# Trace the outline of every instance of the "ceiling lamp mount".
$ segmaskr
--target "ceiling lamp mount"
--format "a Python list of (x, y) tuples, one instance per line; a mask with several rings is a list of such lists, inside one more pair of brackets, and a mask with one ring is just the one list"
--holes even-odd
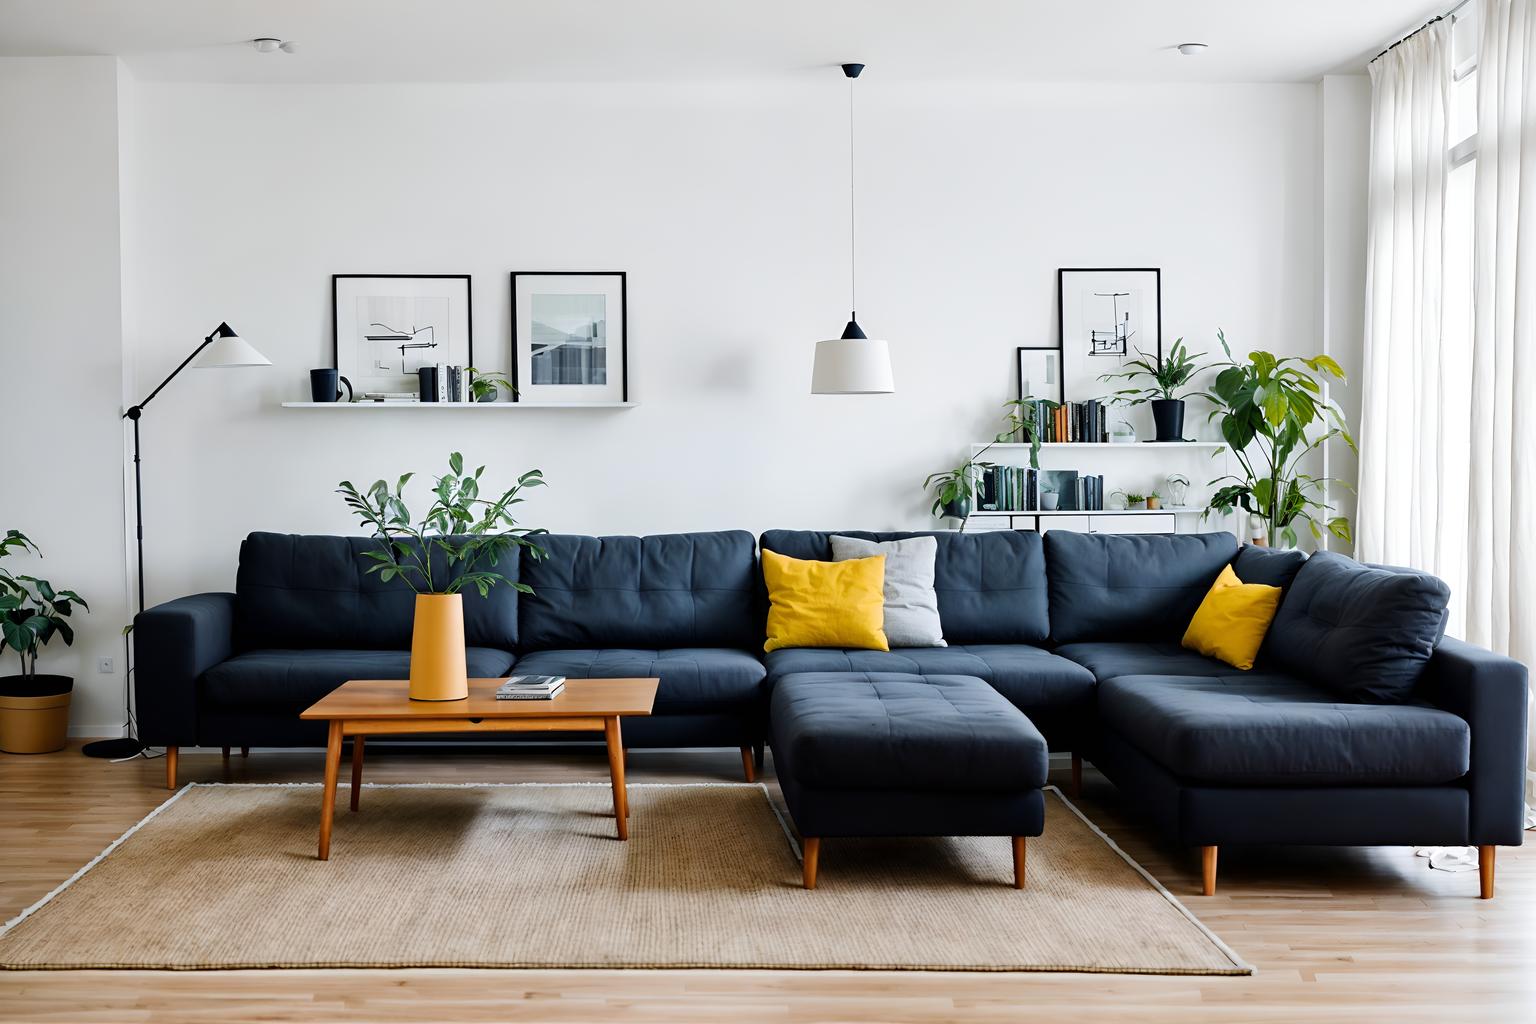
[(1200, 54), (1209, 48), (1208, 44), (1201, 42), (1185, 42), (1177, 45), (1177, 48), (1180, 53), (1187, 56)]
[(281, 40), (274, 37), (260, 37), (252, 40), (251, 44), (257, 52), (265, 54), (281, 51), (290, 54), (296, 53), (297, 44), (290, 40)]
[(866, 67), (860, 63), (845, 63), (840, 67), (849, 82), (850, 188), (850, 317), (839, 339), (821, 341), (816, 344), (812, 385), (812, 394), (878, 394), (893, 393), (895, 389), (887, 341), (869, 339), (856, 320), (856, 196), (854, 166), (854, 120), (853, 83)]

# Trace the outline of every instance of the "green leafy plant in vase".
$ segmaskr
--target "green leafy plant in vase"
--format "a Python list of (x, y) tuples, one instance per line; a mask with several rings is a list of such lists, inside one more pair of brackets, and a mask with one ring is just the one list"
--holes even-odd
[(475, 402), (495, 402), (500, 389), (504, 389), (515, 397), (519, 390), (497, 371), (483, 371), (473, 367), (467, 367), (466, 371), (470, 376), (471, 399)]
[(1167, 356), (1151, 356), (1137, 349), (1138, 358), (1127, 361), (1124, 372), (1101, 375), (1099, 379), (1106, 382), (1121, 379), (1129, 382), (1146, 381), (1144, 386), (1125, 388), (1112, 393), (1111, 400), (1117, 404), (1132, 406), (1146, 404), (1151, 406), (1156, 428), (1156, 441), (1182, 441), (1186, 396), (1197, 393), (1192, 390), (1191, 379), (1203, 369), (1199, 361), (1205, 352), (1190, 354), (1181, 337), (1172, 346)]
[[(0, 564), (0, 655), (9, 649), (18, 656), (21, 672), (0, 679), (0, 750), (12, 753), (42, 753), (60, 749), (66, 744), (72, 677), (37, 673), (39, 651), (56, 637), (71, 647), (75, 636), (69, 620), (76, 608), (90, 611), (86, 601), (72, 590), (57, 588), (41, 577), (14, 573)], [(0, 562), (8, 555), (23, 553), (42, 557), (42, 552), (25, 534), (11, 528), (0, 540)]]
[(1348, 518), (1329, 514), (1334, 508), (1321, 496), (1328, 479), (1305, 473), (1302, 464), (1305, 457), (1335, 437), (1344, 441), (1352, 451), (1357, 450), (1342, 410), (1322, 392), (1326, 379), (1346, 381), (1342, 367), (1328, 355), (1278, 358), (1266, 351), (1250, 351), (1245, 362), (1234, 361), (1223, 332), (1217, 334), (1228, 359), (1205, 397), (1217, 405), (1210, 418), (1219, 419), (1222, 436), (1236, 457), (1243, 473), (1219, 478), (1205, 513), (1231, 514), (1238, 507), (1262, 521), (1269, 545), (1297, 546), (1297, 524), (1305, 521), (1314, 539), (1327, 533), (1347, 542), (1353, 538)]
[(546, 554), (534, 539), (547, 531), (520, 527), (512, 514), (524, 490), (546, 484), (539, 469), (526, 472), (496, 498), (481, 497), (480, 483), (485, 467), (466, 475), (462, 454), (455, 452), (449, 456), (449, 473), (435, 478), (430, 506), (419, 520), (411, 512), (403, 494), (414, 473), (403, 474), (392, 488), (382, 479), (364, 490), (347, 481), (340, 482), (337, 492), (357, 517), (372, 530), (378, 549), (364, 552), (371, 564), (365, 570), (386, 582), (398, 580), (415, 592), (409, 696), (417, 700), (456, 700), (468, 696), (462, 593), (471, 587), (483, 597), (500, 584), (530, 595), (533, 589), (496, 571), (501, 559), (518, 548), (535, 560)]

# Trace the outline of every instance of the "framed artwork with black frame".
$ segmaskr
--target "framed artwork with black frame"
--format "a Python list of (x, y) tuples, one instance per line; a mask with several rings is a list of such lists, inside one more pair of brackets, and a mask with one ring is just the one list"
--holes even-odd
[(1116, 389), (1113, 383), (1100, 380), (1101, 375), (1122, 372), (1125, 363), (1140, 353), (1161, 360), (1161, 289), (1159, 268), (1062, 268), (1058, 270), (1058, 333), (1061, 357), (1062, 400), (1069, 402), (1103, 398)]
[(333, 326), (333, 361), (340, 375), (348, 378), (357, 394), (420, 394), (419, 367), (432, 364), (473, 366), (471, 278), (467, 275), (338, 274), (332, 276)]
[(537, 272), (511, 272), (512, 381), (516, 401), (602, 404), (627, 402), (627, 276), (625, 272)]
[(1046, 399), (1061, 403), (1063, 394), (1061, 363), (1061, 349), (1059, 344), (1037, 346), (1020, 346), (1016, 349), (1019, 391), (1018, 398)]

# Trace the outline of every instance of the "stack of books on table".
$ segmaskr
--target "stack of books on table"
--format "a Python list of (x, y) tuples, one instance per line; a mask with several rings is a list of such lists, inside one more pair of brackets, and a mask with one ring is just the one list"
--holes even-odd
[(566, 680), (565, 676), (529, 675), (519, 675), (510, 677), (498, 687), (495, 697), (499, 700), (549, 700), (558, 695), (563, 689)]

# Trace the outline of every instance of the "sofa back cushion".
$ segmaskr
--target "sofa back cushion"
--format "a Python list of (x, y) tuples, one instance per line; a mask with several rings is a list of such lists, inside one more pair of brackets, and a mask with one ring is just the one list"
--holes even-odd
[(1049, 587), (1051, 634), (1057, 644), (1099, 641), (1148, 642), (1179, 642), (1200, 604), (1221, 571), (1235, 556), (1238, 542), (1231, 533), (1144, 535), (1118, 535), (1052, 530), (1045, 535), (1044, 546)]
[(945, 641), (950, 644), (1042, 643), (1050, 633), (1044, 555), (1039, 534), (1020, 531), (990, 531), (974, 533), (769, 530), (761, 536), (761, 547), (798, 559), (833, 560), (831, 537), (835, 535), (879, 542), (931, 536), (938, 542), (934, 568), (934, 587)]
[(1284, 549), (1244, 543), (1232, 563), (1235, 573), (1242, 583), (1288, 588), (1301, 567), (1307, 560), (1305, 553), (1295, 549)]
[(1409, 699), (1442, 634), (1450, 588), (1438, 578), (1422, 572), (1366, 566), (1342, 555), (1326, 551), (1314, 553), (1295, 576), (1271, 627), (1266, 653), (1283, 667), (1329, 689), (1350, 701), (1397, 704)]
[(614, 648), (718, 647), (760, 650), (764, 640), (765, 610), (760, 598), (761, 584), (752, 534), (743, 531), (643, 536), (544, 535), (538, 541), (548, 554), (544, 559), (523, 559), (520, 578), (535, 591), (520, 601), (522, 647), (528, 650)]
[[(414, 610), (414, 592), (399, 579), (385, 583), (366, 570), (374, 563), (363, 552), (377, 549), (377, 542), (367, 537), (307, 536), (257, 532), (242, 541), (236, 587), (236, 643), (241, 650), (280, 648), (409, 650)], [(467, 645), (513, 651), (518, 641), (518, 594), (511, 586), (497, 585), (483, 598), (471, 588), (463, 597)], [(514, 582), (519, 579), (520, 553), (514, 548), (492, 569)], [(447, 571), (441, 551), (434, 552), (434, 574)]]

